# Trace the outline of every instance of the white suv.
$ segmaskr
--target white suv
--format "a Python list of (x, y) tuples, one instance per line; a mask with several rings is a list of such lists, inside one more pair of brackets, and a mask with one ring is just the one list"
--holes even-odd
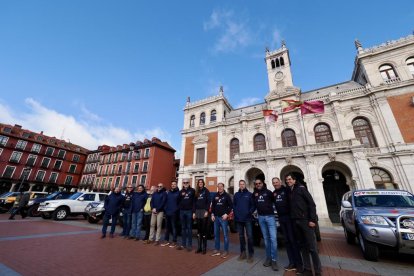
[(84, 192), (78, 192), (66, 199), (51, 200), (43, 202), (39, 205), (38, 211), (41, 212), (41, 216), (45, 219), (52, 217), (55, 220), (63, 220), (70, 216), (82, 215), (86, 218), (85, 208), (90, 202), (99, 201), (104, 201), (108, 195), (106, 193)]

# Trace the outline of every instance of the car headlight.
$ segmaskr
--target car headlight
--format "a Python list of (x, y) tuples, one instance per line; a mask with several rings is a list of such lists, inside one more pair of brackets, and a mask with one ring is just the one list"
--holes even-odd
[(386, 221), (384, 217), (380, 216), (361, 216), (360, 218), (363, 223), (369, 225), (389, 225), (387, 221)]
[(30, 200), (28, 203), (28, 206), (30, 206), (34, 204), (34, 200)]

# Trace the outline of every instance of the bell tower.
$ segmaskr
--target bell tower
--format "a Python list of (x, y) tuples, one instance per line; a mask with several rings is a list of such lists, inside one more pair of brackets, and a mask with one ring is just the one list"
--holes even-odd
[(283, 98), (289, 96), (296, 95), (300, 89), (294, 87), (292, 78), (291, 69), (291, 64), (288, 50), (284, 40), (280, 48), (274, 51), (271, 51), (266, 47), (265, 60), (267, 69), (269, 88), (269, 93), (266, 97), (266, 101), (267, 100), (278, 98)]

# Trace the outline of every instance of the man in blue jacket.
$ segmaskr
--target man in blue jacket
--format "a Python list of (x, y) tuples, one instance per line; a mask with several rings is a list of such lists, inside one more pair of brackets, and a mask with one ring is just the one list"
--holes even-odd
[(145, 188), (143, 185), (139, 185), (136, 192), (133, 193), (132, 198), (131, 211), (132, 215), (132, 225), (131, 230), (129, 234), (129, 238), (132, 239), (136, 238), (135, 239), (136, 241), (140, 240), (141, 228), (143, 216), (143, 209), (145, 205), (148, 195), (145, 190)]
[(116, 187), (112, 193), (105, 199), (104, 205), (105, 213), (103, 221), (102, 234), (101, 239), (105, 238), (106, 236), (107, 227), (111, 218), (112, 218), (112, 222), (111, 226), (110, 237), (113, 239), (117, 221), (120, 212), (124, 201), (124, 197), (120, 192), (120, 188)]
[(277, 258), (277, 247), (276, 226), (274, 210), (274, 198), (273, 193), (264, 186), (265, 185), (261, 179), (256, 179), (255, 182), (256, 189), (254, 193), (254, 200), (258, 215), (258, 219), (265, 245), (266, 253), (266, 261), (262, 264), (267, 267), (271, 266), (273, 270), (278, 271)]
[(124, 238), (128, 238), (129, 233), (131, 228), (131, 220), (132, 218), (131, 214), (132, 202), (132, 198), (134, 190), (133, 191), (134, 187), (130, 184), (128, 184), (126, 188), (126, 191), (124, 196), (125, 198), (122, 208), (123, 220), (123, 230), (121, 234)]
[(152, 195), (151, 204), (152, 213), (151, 218), (150, 235), (148, 244), (149, 244), (155, 241), (155, 245), (160, 245), (161, 231), (162, 223), (167, 196), (166, 191), (162, 183), (159, 183), (157, 191)]
[[(238, 260), (243, 260), (247, 257), (247, 261), (252, 264), (254, 252), (253, 245), (252, 218), (252, 215), (255, 209), (254, 202), (252, 195), (246, 188), (246, 182), (243, 180), (239, 180), (239, 190), (234, 196), (234, 200), (233, 204), (234, 210), (234, 216), (237, 227), (239, 233), (240, 245), (240, 255)], [(246, 256), (246, 247), (245, 230), (247, 235), (248, 257)]]
[(188, 252), (192, 252), (192, 213), (194, 208), (195, 200), (195, 190), (190, 186), (189, 179), (183, 179), (183, 187), (179, 195), (178, 201), (178, 205), (180, 213), (180, 220), (182, 228), (182, 241), (181, 245), (177, 247), (177, 250), (182, 250), (186, 248)]
[[(164, 238), (165, 242), (160, 245), (163, 246), (168, 246), (171, 248), (175, 247), (177, 242), (177, 231), (176, 227), (178, 216), (178, 204), (179, 190), (177, 186), (177, 183), (174, 179), (171, 184), (171, 189), (167, 192), (167, 196), (165, 208), (166, 230)], [(172, 234), (172, 243), (169, 242), (170, 234)]]

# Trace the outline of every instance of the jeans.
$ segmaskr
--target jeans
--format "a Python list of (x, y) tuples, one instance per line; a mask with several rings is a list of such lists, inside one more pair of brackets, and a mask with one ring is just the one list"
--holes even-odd
[(132, 226), (130, 231), (129, 234), (130, 237), (133, 237), (137, 239), (140, 239), (141, 234), (141, 230), (143, 217), (143, 211), (138, 211), (140, 212), (132, 213)]
[(246, 249), (246, 246), (245, 231), (247, 235), (247, 240), (248, 250), (249, 256), (253, 256), (254, 252), (253, 243), (253, 238), (252, 223), (251, 221), (248, 221), (244, 222), (236, 222), (237, 230), (239, 234), (240, 246), (240, 251), (245, 253)]
[(131, 228), (131, 214), (129, 213), (123, 213), (123, 227), (122, 236), (128, 236), (129, 233)]
[(192, 210), (180, 210), (180, 218), (182, 229), (182, 244), (180, 244), (184, 247), (191, 247), (192, 245)]
[(161, 235), (162, 221), (164, 216), (164, 212), (159, 212), (155, 214), (153, 213), (151, 217), (151, 226), (150, 231), (149, 240), (156, 241), (160, 241)]
[(288, 216), (280, 216), (279, 219), (280, 226), (285, 239), (285, 245), (290, 265), (294, 265), (298, 268), (302, 268), (303, 266), (302, 260), (299, 249), (299, 246), (294, 234), (293, 223), (290, 217)]
[(314, 266), (315, 273), (321, 273), (321, 264), (318, 253), (314, 228), (308, 226), (309, 220), (295, 219), (293, 222), (295, 236), (298, 241), (299, 245), (302, 255), (304, 268), (307, 270), (311, 270), (311, 265), (310, 256), (312, 257), (312, 261)]
[(172, 234), (173, 238), (172, 240), (175, 244), (177, 241), (177, 231), (176, 227), (177, 217), (177, 213), (175, 213), (171, 215), (166, 215), (166, 230), (164, 238), (165, 241), (169, 241), (170, 234)]
[(110, 233), (113, 234), (114, 234), (117, 222), (118, 216), (118, 214), (114, 215), (112, 215), (105, 213), (103, 220), (102, 233), (104, 235), (106, 235), (107, 229), (107, 227), (109, 224), (110, 219), (112, 218), (111, 228)]
[(259, 223), (262, 233), (265, 244), (266, 251), (266, 255), (267, 259), (271, 259), (272, 261), (276, 261), (277, 259), (277, 241), (276, 234), (277, 232), (275, 218), (273, 215), (265, 216), (260, 216), (259, 214), (258, 219)]
[(224, 220), (220, 217), (215, 217), (214, 225), (215, 245), (215, 250), (220, 250), (220, 227), (221, 227), (223, 231), (224, 241), (224, 251), (228, 252), (229, 248), (228, 226), (228, 221), (226, 220)]

